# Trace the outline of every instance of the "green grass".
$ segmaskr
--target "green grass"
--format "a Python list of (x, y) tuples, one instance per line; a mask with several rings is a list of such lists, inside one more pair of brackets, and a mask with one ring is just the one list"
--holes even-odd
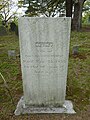
[[(16, 51), (16, 55), (20, 54), (19, 53), (19, 43), (18, 38), (17, 36), (13, 34), (9, 34), (9, 35), (1, 37), (0, 38), (0, 71), (4, 77), (7, 83), (12, 95), (14, 102), (16, 103), (19, 98), (18, 96), (21, 96), (22, 92), (22, 83), (21, 79), (18, 78), (18, 74), (22, 73), (20, 71), (20, 61), (18, 57), (15, 59), (9, 59), (8, 56), (8, 50), (14, 50)], [(0, 75), (0, 110), (1, 110), (0, 112), (1, 116), (5, 116), (5, 115), (9, 114), (10, 111), (12, 113), (15, 108), (12, 103), (8, 92), (5, 87), (2, 79)]]
[[(74, 105), (74, 109), (78, 112), (85, 110), (86, 110), (88, 105), (89, 105), (90, 99), (90, 33), (88, 32), (72, 32), (71, 35), (70, 49), (69, 66), (68, 74), (67, 87), (67, 93), (66, 98), (72, 101)], [(16, 106), (18, 101), (19, 100), (23, 93), (22, 86), (21, 74), (20, 65), (20, 61), (19, 57), (18, 57), (15, 59), (9, 59), (8, 56), (8, 50), (16, 50), (16, 54), (18, 55), (19, 53), (19, 43), (17, 35), (16, 37), (13, 33), (6, 36), (0, 37), (0, 71), (3, 75), (9, 87), (15, 103)], [(0, 76), (0, 116), (1, 118), (6, 120), (7, 119), (9, 120), (11, 115), (13, 115), (13, 110), (14, 112), (15, 108), (12, 103), (9, 95), (7, 90), (5, 89), (2, 78)], [(76, 57), (75, 58), (72, 54), (72, 49), (74, 45), (78, 45), (79, 47), (79, 55)]]
[[(72, 32), (71, 37), (70, 50), (69, 67), (68, 74), (67, 91), (67, 99), (71, 99), (73, 101), (75, 110), (78, 111), (86, 109), (86, 106), (89, 104), (90, 100), (90, 33), (88, 32), (84, 33), (86, 32)], [(77, 45), (79, 46), (79, 54), (75, 59), (72, 54), (72, 50), (73, 46), (74, 46)]]

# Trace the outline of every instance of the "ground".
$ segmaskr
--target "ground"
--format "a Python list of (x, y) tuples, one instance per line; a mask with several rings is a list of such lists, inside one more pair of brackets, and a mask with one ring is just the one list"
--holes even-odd
[[(88, 30), (86, 26), (81, 32), (72, 32), (71, 35), (70, 49), (69, 62), (68, 71), (67, 90), (66, 99), (71, 100), (73, 103), (76, 113), (75, 115), (59, 114), (35, 114), (16, 116), (14, 115), (14, 111), (16, 107), (17, 103), (22, 95), (23, 95), (22, 85), (22, 81), (20, 65), (19, 50), (19, 44), (18, 37), (13, 33), (9, 33), (9, 35), (1, 37), (0, 38), (0, 71), (5, 79), (5, 80), (7, 83), (9, 89), (6, 89), (4, 82), (1, 76), (0, 77), (0, 119), (3, 120), (29, 120), (27, 119), (34, 120), (89, 120), (90, 118), (90, 34), (89, 29), (90, 31), (90, 27), (89, 25)], [(8, 58), (8, 50), (15, 50), (16, 52), (16, 59)], [(72, 55), (72, 49), (75, 45), (79, 47), (79, 53), (76, 55)]]

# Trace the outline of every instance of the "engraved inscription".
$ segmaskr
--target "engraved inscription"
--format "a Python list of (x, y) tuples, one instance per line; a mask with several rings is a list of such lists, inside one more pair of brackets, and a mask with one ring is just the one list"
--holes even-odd
[(38, 47), (53, 47), (53, 42), (35, 42), (35, 46)]
[(34, 43), (37, 51), (36, 53), (32, 55), (31, 54), (27, 54), (23, 55), (25, 56), (23, 60), (23, 62), (24, 68), (32, 71), (33, 75), (39, 75), (43, 76), (48, 75), (46, 76), (53, 75), (57, 70), (57, 73), (55, 73), (60, 75), (59, 71), (63, 71), (64, 69), (63, 70), (63, 66), (65, 62), (65, 59), (64, 61), (63, 57), (62, 53), (53, 52), (54, 48), (55, 50), (55, 44), (54, 46), (53, 42), (36, 42)]
[[(33, 75), (37, 74), (37, 75), (41, 74), (42, 75), (47, 75), (45, 74), (49, 75), (52, 74), (56, 71), (61, 70), (63, 71), (63, 64), (65, 63), (65, 59), (64, 61), (62, 54), (56, 53), (56, 55), (54, 51), (54, 53), (52, 52), (54, 47), (56, 46), (53, 46), (53, 42), (35, 42), (35, 47), (38, 48), (37, 51), (37, 53), (33, 55), (29, 54), (25, 54), (25, 58), (24, 56), (25, 60), (24, 58), (23, 61), (24, 68), (29, 69), (31, 69), (33, 73)], [(42, 54), (39, 53), (44, 53)], [(51, 54), (50, 52), (51, 50)], [(58, 72), (57, 73), (58, 75)]]
[[(65, 62), (66, 61), (60, 58), (64, 56), (56, 55), (48, 55), (46, 56), (47, 55), (44, 56), (44, 55), (40, 57), (40, 56), (37, 55), (37, 58), (35, 54), (35, 56), (31, 55), (32, 56), (25, 55), (26, 57), (24, 58), (27, 58), (23, 60), (23, 62), (24, 68), (29, 69), (31, 69), (34, 75), (36, 74), (39, 75), (39, 74), (43, 75), (47, 74), (48, 75), (52, 74), (56, 71), (58, 70), (58, 69), (63, 71), (63, 66)], [(47, 58), (45, 59), (44, 57), (45, 57)], [(49, 72), (48, 70), (49, 68)]]

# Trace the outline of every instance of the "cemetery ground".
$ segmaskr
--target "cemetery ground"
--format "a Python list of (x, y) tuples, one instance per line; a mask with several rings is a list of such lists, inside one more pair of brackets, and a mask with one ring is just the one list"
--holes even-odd
[[(84, 32), (72, 32), (71, 35), (70, 50), (69, 61), (67, 86), (67, 90), (66, 99), (72, 101), (74, 106), (74, 110), (76, 111), (76, 114), (72, 115), (64, 114), (35, 114), (16, 116), (14, 115), (14, 111), (19, 100), (23, 93), (22, 86), (22, 82), (20, 66), (19, 49), (19, 44), (18, 37), (13, 33), (9, 33), (9, 35), (0, 37), (0, 71), (5, 79), (5, 80), (7, 83), (9, 89), (6, 88), (5, 83), (1, 76), (0, 77), (0, 120), (24, 120), (28, 119), (33, 120), (89, 120), (90, 118), (90, 32), (85, 32), (85, 30), (84, 28)], [(8, 50), (15, 50), (16, 52), (16, 59), (8, 58)], [(78, 45), (79, 49), (79, 53), (76, 55), (72, 55), (72, 49), (74, 45)]]

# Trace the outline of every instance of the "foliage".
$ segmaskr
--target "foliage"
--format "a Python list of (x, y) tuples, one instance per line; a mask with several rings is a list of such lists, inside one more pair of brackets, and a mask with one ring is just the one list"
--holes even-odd
[(51, 17), (60, 16), (65, 12), (64, 6), (65, 8), (65, 5), (64, 0), (59, 1), (61, 0), (54, 1), (56, 0), (48, 0), (50, 1), (44, 0), (40, 1), (38, 0), (34, 1), (36, 0), (28, 0), (29, 2), (28, 10), (26, 12), (27, 15), (30, 16), (43, 16), (41, 15), (48, 17), (53, 16)]
[(83, 11), (83, 15), (82, 22), (86, 24), (89, 23), (90, 25), (90, 1), (88, 0), (84, 3)]
[(85, 12), (84, 17), (83, 15), (82, 22), (85, 24), (90, 24), (90, 11), (86, 11), (88, 12)]
[(1, 6), (0, 13), (2, 15), (3, 25), (6, 25), (9, 20), (15, 17), (16, 13), (18, 9), (16, 9), (13, 13), (12, 11), (14, 7), (15, 4), (14, 3), (12, 0), (1, 0), (0, 5)]
[(83, 6), (83, 12), (86, 11), (90, 10), (90, 0), (86, 0)]

